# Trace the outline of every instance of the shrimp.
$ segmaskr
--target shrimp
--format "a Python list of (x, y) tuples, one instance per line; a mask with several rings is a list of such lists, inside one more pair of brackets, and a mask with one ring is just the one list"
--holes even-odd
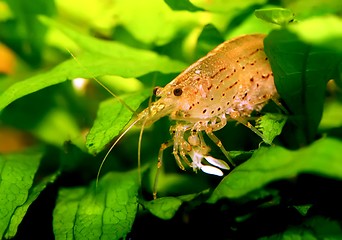
[[(266, 35), (260, 34), (240, 36), (225, 42), (216, 47), (205, 56), (194, 63), (164, 87), (157, 87), (153, 90), (157, 100), (139, 114), (129, 129), (134, 125), (139, 125), (143, 128), (149, 126), (163, 117), (168, 116), (175, 124), (170, 127), (171, 139), (161, 145), (158, 156), (158, 168), (153, 189), (153, 197), (156, 198), (157, 182), (159, 171), (163, 163), (163, 151), (172, 146), (175, 160), (180, 169), (185, 170), (184, 164), (196, 171), (200, 170), (208, 174), (223, 176), (222, 170), (229, 170), (234, 164), (229, 154), (218, 137), (213, 133), (225, 127), (228, 120), (234, 120), (248, 127), (262, 138), (262, 134), (247, 121), (253, 111), (259, 112), (270, 99), (276, 101), (279, 97), (275, 87), (272, 70), (263, 49), (263, 40)], [(218, 146), (229, 162), (210, 156), (210, 148), (204, 141), (204, 133)]]

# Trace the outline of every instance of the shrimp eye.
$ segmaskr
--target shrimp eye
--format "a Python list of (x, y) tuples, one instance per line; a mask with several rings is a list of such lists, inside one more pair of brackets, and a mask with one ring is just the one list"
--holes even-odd
[(181, 88), (176, 88), (175, 90), (174, 88), (173, 94), (176, 96), (181, 96), (183, 91), (182, 90)]
[(153, 91), (153, 95), (157, 96), (157, 93), (160, 88), (160, 86), (159, 88), (158, 86), (154, 88)]

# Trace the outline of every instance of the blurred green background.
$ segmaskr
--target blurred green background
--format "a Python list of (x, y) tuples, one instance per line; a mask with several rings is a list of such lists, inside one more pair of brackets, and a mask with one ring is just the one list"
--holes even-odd
[[(119, 134), (134, 115), (117, 100), (111, 93), (121, 98), (137, 112), (147, 106), (153, 87), (165, 85), (192, 63), (223, 41), (242, 34), (257, 33), (268, 34), (290, 20), (299, 23), (286, 31), (296, 34), (303, 43), (321, 47), (340, 56), (342, 51), (342, 2), (338, 0), (299, 1), (287, 0), (206, 1), (202, 0), (107, 0), (95, 1), (37, 0), (33, 2), (18, 0), (0, 0), (0, 172), (9, 185), (0, 185), (0, 202), (4, 208), (2, 216), (0, 210), (0, 232), (3, 238), (28, 239), (43, 236), (47, 239), (63, 239), (82, 238), (82, 222), (74, 222), (71, 228), (59, 223), (64, 221), (63, 210), (73, 209), (69, 203), (84, 204), (85, 196), (96, 196), (92, 191), (99, 167), (114, 137)], [(259, 238), (284, 233), (279, 236), (308, 236), (315, 237), (328, 236), (317, 230), (322, 225), (326, 231), (337, 233), (332, 237), (342, 237), (340, 225), (341, 218), (332, 214), (333, 209), (319, 208), (330, 201), (316, 196), (305, 198), (288, 192), (304, 189), (315, 190), (313, 185), (331, 190), (323, 191), (330, 199), (341, 185), (338, 173), (327, 173), (333, 178), (325, 179), (323, 172), (317, 177), (300, 178), (299, 185), (287, 175), (282, 178), (287, 181), (278, 183), (275, 177), (269, 181), (277, 186), (271, 191), (263, 189), (257, 194), (233, 200), (224, 199), (213, 206), (204, 201), (208, 196), (204, 192), (217, 186), (221, 179), (199, 173), (183, 172), (177, 168), (170, 150), (166, 150), (164, 164), (158, 184), (158, 193), (162, 196), (177, 196), (185, 194), (200, 194), (189, 198), (166, 199), (160, 203), (166, 210), (145, 204), (156, 217), (141, 208), (127, 217), (122, 233), (112, 226), (111, 231), (120, 232), (110, 239), (125, 237), (130, 231), (133, 239), (165, 237), (157, 234), (158, 228), (180, 238), (206, 236), (220, 239)], [(136, 209), (139, 202), (144, 204), (142, 199), (150, 199), (160, 144), (168, 140), (170, 123), (168, 119), (163, 119), (144, 131), (141, 154), (143, 178), (141, 190), (142, 194), (137, 197), (139, 185), (135, 174), (129, 175), (135, 186), (132, 195), (131, 209)], [(323, 117), (317, 133), (306, 144), (313, 142), (323, 135), (341, 139), (342, 111), (340, 81), (329, 82), (325, 93)], [(110, 172), (125, 173), (137, 167), (139, 127), (130, 130), (110, 154), (101, 172), (100, 178)], [(237, 151), (237, 161), (244, 162), (259, 145), (261, 139), (248, 129), (230, 122), (227, 127), (217, 134), (229, 150)], [(268, 15), (268, 22), (256, 17), (254, 10), (275, 7), (290, 9), (294, 14), (293, 18)], [(277, 145), (296, 149), (301, 147), (301, 141), (290, 136), (290, 130), (275, 141)], [(313, 219), (299, 217), (300, 210), (306, 212), (313, 204), (318, 210), (311, 215), (319, 217)], [(103, 185), (109, 188), (122, 177), (113, 176), (103, 180)], [(161, 220), (159, 215), (169, 211), (165, 205), (178, 212), (164, 218), (169, 220)], [(332, 75), (341, 79), (341, 64)], [(272, 218), (285, 216), (283, 220), (273, 224)], [(7, 205), (11, 198), (19, 200), (11, 206)], [(90, 232), (99, 226), (94, 224), (86, 229)], [(30, 161), (34, 162), (30, 171), (25, 164)], [(13, 168), (18, 169), (18, 175), (10, 175)], [(125, 200), (113, 197), (113, 204)], [(14, 208), (26, 205), (20, 213)], [(323, 218), (316, 212), (327, 211)], [(70, 223), (73, 216), (64, 222)], [(18, 165), (10, 165), (18, 160)], [(185, 230), (184, 236), (179, 229)]]

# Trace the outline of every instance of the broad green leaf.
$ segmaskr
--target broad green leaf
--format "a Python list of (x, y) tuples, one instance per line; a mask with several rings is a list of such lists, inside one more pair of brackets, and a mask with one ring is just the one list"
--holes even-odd
[(113, 13), (116, 7), (115, 0), (102, 1), (84, 0), (76, 0), (72, 1), (64, 0), (55, 0), (56, 7), (59, 12), (63, 15), (63, 22), (78, 22), (77, 27), (82, 29), (89, 30), (89, 29), (98, 31), (102, 34), (107, 34), (111, 29), (119, 23), (113, 17)]
[(250, 159), (236, 168), (224, 178), (214, 191), (209, 200), (211, 204), (222, 198), (239, 198), (253, 191), (256, 191), (270, 183), (279, 180), (292, 178), (302, 173), (310, 173), (342, 180), (342, 160), (339, 151), (335, 151), (342, 148), (342, 142), (338, 140), (326, 138), (319, 140), (304, 148), (295, 151), (291, 151), (279, 146), (274, 146), (267, 148), (263, 147), (255, 151)]
[(280, 234), (276, 234), (269, 237), (259, 238), (263, 240), (290, 239), (298, 240), (305, 239), (309, 240), (324, 239), (342, 239), (342, 230), (340, 225), (336, 220), (326, 219), (320, 216), (314, 216), (297, 226), (291, 226), (284, 232)]
[(159, 218), (166, 220), (171, 219), (179, 208), (183, 202), (179, 199), (175, 197), (164, 197), (162, 198), (158, 198), (154, 200), (147, 202), (143, 203), (144, 207), (146, 207), (151, 213)]
[(282, 26), (286, 26), (289, 22), (290, 23), (294, 21), (294, 14), (290, 9), (278, 8), (267, 8), (265, 9), (258, 9), (254, 12), (256, 17), (261, 19), (267, 22), (274, 23)]
[(188, 0), (164, 0), (166, 4), (174, 10), (180, 10), (195, 11), (201, 11), (204, 10), (195, 6)]
[(316, 133), (322, 115), (325, 92), (327, 82), (334, 74), (341, 60), (341, 55), (337, 54), (336, 51), (331, 50), (306, 44), (300, 41), (297, 36), (285, 30), (275, 30), (268, 35), (265, 39), (265, 51), (269, 58), (274, 75), (277, 90), (284, 101), (294, 116), (293, 120), (299, 128), (303, 130), (304, 138), (306, 142), (311, 142)]
[(151, 201), (142, 201), (142, 205), (147, 209), (154, 215), (164, 220), (168, 220), (172, 218), (175, 215), (179, 208), (183, 203), (184, 202), (188, 202), (192, 201), (198, 197), (209, 192), (209, 190), (210, 189), (199, 192), (199, 193), (184, 195), (176, 197), (163, 197), (155, 199)]
[(37, 171), (43, 154), (39, 150), (26, 151), (28, 152), (0, 155), (0, 230), (0, 236), (13, 236), (15, 233), (19, 224), (24, 216), (29, 206), (35, 199), (39, 193), (44, 187), (38, 185), (33, 188), (33, 182), (36, 172)]
[(260, 238), (260, 240), (277, 240), (281, 239), (292, 240), (303, 240), (301, 239), (310, 240), (317, 240), (317, 238), (314, 233), (310, 230), (305, 228), (299, 228), (301, 227), (295, 228), (297, 227), (292, 227), (284, 232), (284, 233), (274, 235)]
[[(140, 91), (144, 88), (144, 84), (139, 80), (136, 78), (125, 78), (118, 76), (112, 75), (108, 75), (100, 78), (99, 80), (104, 86), (108, 87), (109, 91), (113, 91), (111, 89), (117, 93), (122, 93), (120, 92), (127, 93), (133, 93), (139, 91)], [(157, 73), (152, 73), (155, 74)]]
[(84, 149), (84, 139), (81, 138), (81, 131), (74, 118), (72, 118), (68, 112), (64, 111), (65, 109), (58, 108), (54, 108), (49, 111), (44, 117), (44, 119), (31, 130), (38, 138), (46, 142), (54, 145), (59, 147), (63, 145), (64, 142), (69, 140), (79, 147)]
[(315, 216), (317, 217), (313, 217), (305, 222), (303, 225), (308, 228), (311, 228), (315, 234), (318, 239), (341, 239), (342, 235), (342, 231), (340, 223), (332, 219), (328, 219), (321, 216)]
[(256, 124), (256, 128), (262, 132), (263, 136), (263, 140), (267, 143), (271, 144), (276, 136), (280, 135), (281, 132), (286, 122), (287, 118), (286, 116), (278, 114), (267, 113), (261, 117), (257, 119)]
[(97, 189), (93, 181), (89, 187), (67, 188), (60, 189), (58, 196), (57, 203), (53, 213), (53, 227), (56, 240), (65, 239), (122, 239), (130, 232), (136, 213), (138, 204), (137, 195), (138, 188), (137, 171), (131, 172), (113, 173), (109, 173), (100, 179)]
[(264, 0), (254, 0), (236, 1), (216, 0), (206, 1), (208, 0), (190, 0), (191, 3), (196, 6), (212, 12), (228, 13), (232, 13), (236, 12), (243, 10), (243, 9), (254, 5), (266, 3), (266, 1)]
[[(181, 34), (185, 34), (200, 22), (200, 16), (198, 13), (194, 13), (183, 11), (174, 11), (162, 0), (151, 0), (147, 1), (133, 0), (111, 0), (98, 4), (94, 4), (94, 1), (85, 2), (89, 4), (84, 4), (84, 1), (78, 0), (72, 4), (75, 8), (74, 15), (80, 19), (85, 18), (89, 25), (93, 26), (101, 31), (104, 27), (106, 31), (113, 31), (113, 27), (121, 26), (132, 35), (133, 38), (147, 45), (162, 45), (167, 43)], [(83, 17), (84, 13), (90, 11), (90, 17)], [(67, 1), (64, 1), (59, 0), (64, 5), (71, 4)], [(89, 10), (89, 5), (94, 5), (94, 9)], [(81, 16), (80, 17), (78, 12), (81, 12)]]
[(70, 109), (66, 108), (66, 104), (71, 104), (70, 101), (66, 103), (68, 94), (74, 94), (71, 84), (62, 84), (53, 88), (47, 88), (34, 94), (26, 96), (25, 99), (20, 99), (10, 106), (2, 111), (1, 116), (1, 120), (4, 125), (10, 125), (25, 131), (29, 132), (37, 138), (45, 142), (61, 147), (65, 141), (73, 141), (78, 146), (83, 149), (85, 149), (84, 138), (80, 135), (82, 135), (78, 120)]
[(17, 207), (12, 217), (5, 236), (7, 238), (13, 238), (17, 232), (18, 227), (25, 215), (28, 209), (32, 203), (36, 200), (39, 195), (46, 187), (49, 183), (53, 183), (57, 178), (59, 174), (59, 171), (48, 176), (43, 178), (41, 182), (31, 188), (28, 197), (23, 205)]
[(243, 162), (244, 162), (250, 158), (255, 150), (252, 150), (248, 151), (229, 151), (229, 153), (233, 160), (233, 162), (237, 165)]
[[(86, 145), (88, 149), (91, 154), (96, 154), (100, 152), (113, 138), (119, 134), (129, 121), (132, 117), (134, 113), (128, 109), (117, 99), (109, 99), (101, 103), (97, 115), (97, 117), (92, 128), (87, 136)], [(150, 95), (150, 91), (145, 91), (131, 94), (121, 97), (123, 101), (134, 110), (137, 110), (140, 104)]]
[(198, 42), (196, 46), (196, 54), (195, 58), (198, 59), (204, 56), (210, 51), (216, 47), (223, 42), (224, 42), (224, 39), (222, 35), (217, 29), (216, 27), (210, 24), (204, 27), (199, 37), (198, 38)]
[(69, 34), (76, 41), (81, 45), (89, 48), (88, 50), (93, 52), (88, 52), (77, 57), (77, 60), (72, 59), (65, 61), (46, 73), (36, 75), (30, 78), (12, 85), (0, 95), (0, 111), (13, 101), (26, 95), (42, 89), (49, 86), (63, 82), (69, 79), (73, 79), (78, 77), (89, 78), (107, 75), (117, 75), (123, 77), (137, 77), (151, 72), (158, 71), (165, 73), (181, 72), (186, 66), (181, 62), (172, 60), (165, 56), (161, 56), (151, 51), (131, 48), (119, 43), (111, 42), (107, 42), (84, 36), (58, 24), (58, 27)]
[[(237, 20), (231, 22), (227, 29), (228, 30), (225, 38), (228, 39), (246, 34), (250, 34), (261, 33), (267, 34), (272, 30), (274, 29), (272, 25), (264, 21), (258, 20), (253, 11), (255, 9), (250, 9), (252, 10), (247, 13), (249, 14), (245, 14), (241, 16), (238, 15), (235, 19)], [(237, 23), (234, 22), (239, 22)]]
[[(95, 38), (78, 32), (62, 24), (51, 19), (45, 17), (41, 17), (40, 20), (45, 24), (49, 26), (57, 29), (74, 41), (80, 46), (84, 49), (92, 53), (96, 53), (101, 54), (105, 56), (112, 57), (113, 59), (118, 58), (135, 60), (148, 61), (157, 61), (154, 63), (158, 63), (158, 61), (163, 61), (157, 65), (161, 67), (166, 64), (166, 70), (168, 65), (176, 67), (185, 67), (182, 63), (178, 61), (173, 61), (168, 58), (164, 56), (161, 56), (154, 52), (149, 50), (141, 49), (130, 47), (126, 45), (119, 42), (111, 41), (106, 41)], [(98, 62), (102, 59), (97, 59)], [(164, 72), (162, 68), (160, 71)], [(83, 63), (81, 60), (78, 62)], [(93, 75), (97, 76), (96, 74)]]
[(298, 205), (293, 207), (303, 216), (306, 216), (308, 212), (313, 205), (314, 204), (307, 204), (305, 205)]
[[(301, 40), (307, 43), (317, 45), (329, 49), (333, 51), (337, 51), (342, 55), (342, 18), (332, 15), (325, 16), (313, 17), (297, 23), (289, 25), (289, 30), (294, 33), (298, 35)], [(316, 31), (312, 31), (313, 28)]]
[(339, 0), (319, 0), (317, 1), (293, 1), (283, 2), (282, 7), (285, 7), (292, 10), (295, 14), (298, 19), (302, 20), (316, 16), (340, 15), (340, 11), (342, 8), (342, 2)]
[[(201, 12), (192, 13), (185, 11), (174, 11), (162, 0), (148, 0), (150, 1), (133, 0), (129, 1), (125, 0), (118, 0), (116, 6), (115, 12), (118, 16), (118, 21), (137, 39), (144, 43), (151, 45), (164, 45), (181, 34), (185, 34), (191, 31), (192, 28), (200, 23), (201, 17)], [(129, 8), (129, 11), (125, 10)]]

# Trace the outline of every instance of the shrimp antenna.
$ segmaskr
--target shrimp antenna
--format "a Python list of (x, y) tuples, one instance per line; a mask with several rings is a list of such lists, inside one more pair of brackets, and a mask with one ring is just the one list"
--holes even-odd
[(120, 135), (112, 145), (108, 151), (107, 152), (100, 165), (96, 178), (96, 189), (97, 189), (99, 181), (99, 177), (104, 164), (107, 158), (112, 150), (117, 144), (126, 134), (139, 120), (140, 122), (140, 118), (138, 118), (135, 120), (129, 125), (125, 131), (120, 134)]
[(141, 188), (142, 184), (141, 169), (141, 150), (142, 144), (141, 146), (142, 141), (143, 133), (147, 120), (147, 118), (145, 118), (141, 126), (140, 133), (139, 132), (138, 149), (138, 157), (137, 155), (138, 161), (138, 177), (139, 185)]
[(66, 48), (66, 49), (68, 52), (73, 58), (84, 70), (86, 72), (90, 75), (92, 76), (90, 77), (96, 81), (96, 82), (108, 92), (124, 106), (130, 111), (135, 114), (135, 111), (126, 103), (120, 97), (115, 94), (105, 85), (100, 81), (84, 67), (78, 60), (75, 56), (70, 50)]
[[(93, 79), (102, 87), (116, 99), (124, 106), (130, 111), (136, 115), (136, 112), (127, 104), (119, 97), (115, 94), (105, 85), (94, 76), (80, 63), (76, 57), (70, 50), (66, 48), (67, 51), (78, 64), (80, 66), (84, 69), (84, 71), (88, 73), (91, 77)], [(122, 133), (121, 134), (112, 145), (108, 151), (107, 152), (100, 165), (96, 178), (96, 189), (98, 188), (99, 178), (101, 171), (106, 160), (112, 150), (116, 145), (123, 137), (140, 119), (138, 118), (130, 125), (129, 125), (127, 129)]]
[[(146, 117), (145, 117), (143, 122), (142, 123), (139, 135), (138, 144), (138, 157), (137, 155), (138, 161), (138, 179), (140, 187), (142, 185), (141, 168), (141, 152), (142, 144), (141, 146), (143, 134), (146, 123), (148, 118)], [(149, 108), (149, 116), (150, 114), (150, 107), (152, 103), (152, 95), (151, 97), (150, 95), (148, 104)], [(155, 74), (152, 81), (152, 86), (155, 86), (156, 78), (156, 74)]]

